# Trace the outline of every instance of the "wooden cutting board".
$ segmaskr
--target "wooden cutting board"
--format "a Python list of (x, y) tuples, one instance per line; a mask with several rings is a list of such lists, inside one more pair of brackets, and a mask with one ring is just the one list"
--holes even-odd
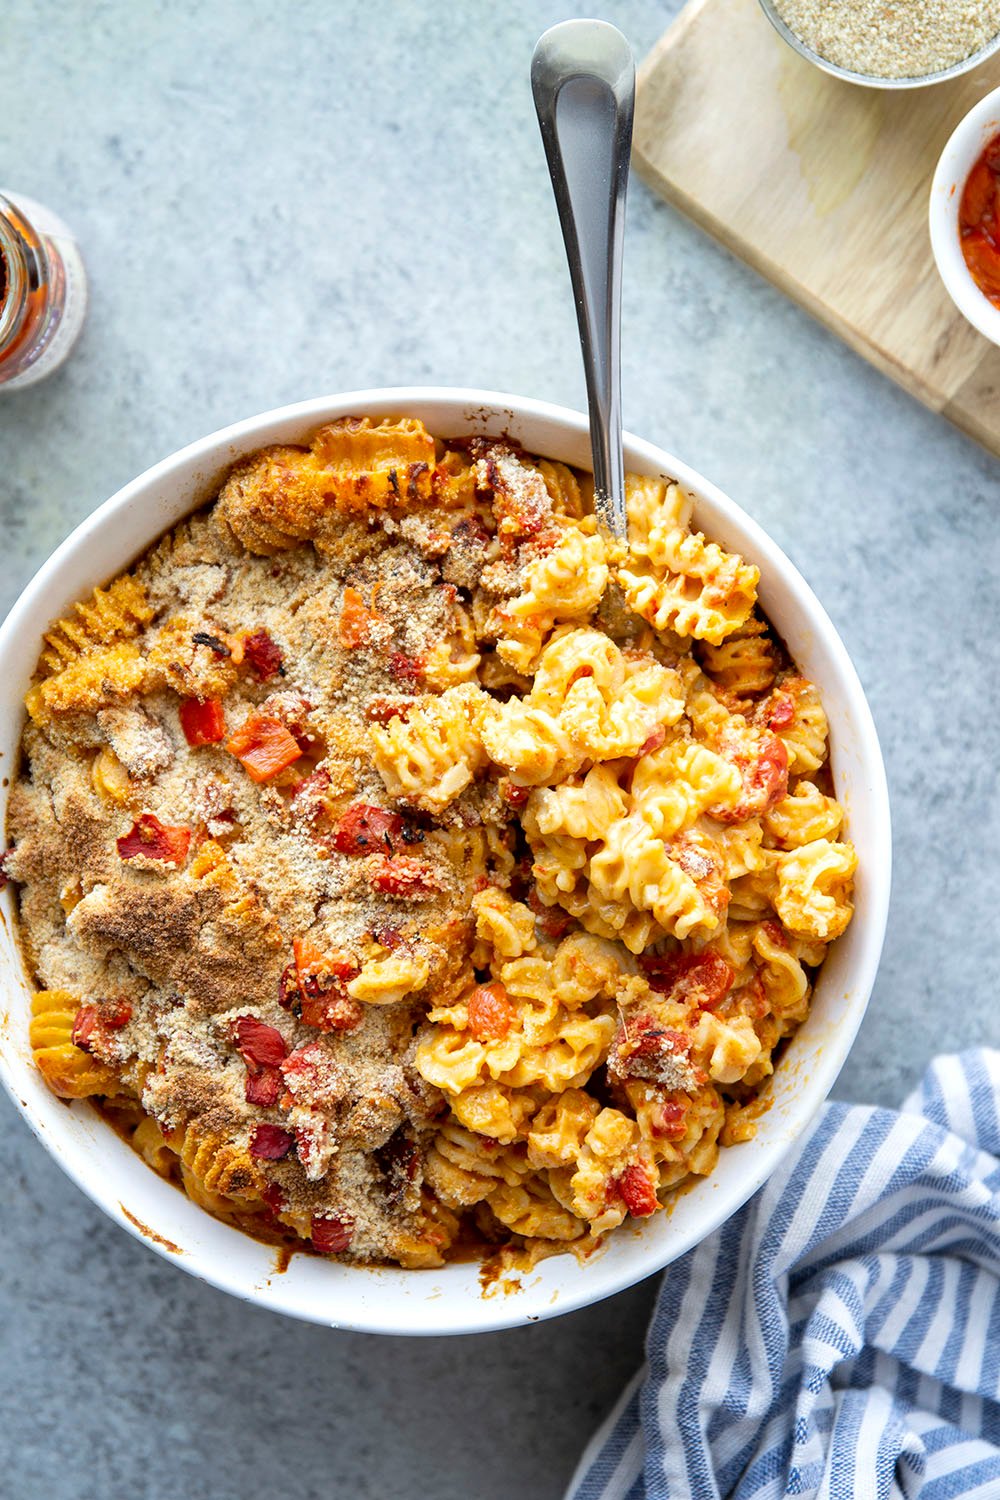
[(828, 77), (798, 55), (776, 34), (754, 0), (691, 0), (640, 69), (635, 135), (635, 165), (650, 185), (839, 334), (857, 351), (933, 409), (943, 413), (995, 452), (1000, 454), (1000, 351), (965, 322), (944, 289), (931, 256), (927, 226), (928, 191), (936, 161), (952, 129), (969, 107), (1000, 82), (1000, 55), (953, 82), (916, 90), (874, 91)]

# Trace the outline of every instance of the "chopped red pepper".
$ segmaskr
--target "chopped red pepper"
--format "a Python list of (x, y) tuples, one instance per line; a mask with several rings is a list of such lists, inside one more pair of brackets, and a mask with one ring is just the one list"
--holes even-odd
[(128, 860), (142, 856), (178, 866), (186, 859), (191, 840), (191, 830), (186, 827), (165, 825), (152, 813), (142, 813), (129, 832), (116, 840), (116, 848), (121, 859)]
[(84, 1050), (89, 1052), (94, 1032), (97, 1026), (97, 1007), (90, 1004), (83, 1004), (78, 1009), (72, 1026), (71, 1039), (74, 1044)]
[(380, 695), (370, 698), (365, 708), (365, 716), (370, 721), (384, 725), (397, 717), (406, 720), (416, 701), (414, 697), (397, 695), (392, 696)]
[(261, 629), (246, 637), (243, 643), (244, 658), (259, 681), (266, 682), (278, 674), (283, 675), (283, 653), (266, 630)]
[(125, 1026), (133, 1015), (131, 1004), (123, 999), (115, 999), (92, 1004), (82, 1004), (77, 1010), (72, 1029), (71, 1040), (85, 1051), (90, 1051), (99, 1031), (118, 1030)]
[(355, 649), (369, 643), (372, 627), (382, 619), (375, 610), (365, 607), (362, 595), (355, 589), (349, 586), (344, 588), (339, 627), (340, 644), (346, 649)]
[(283, 1089), (283, 1079), (278, 1067), (263, 1066), (248, 1059), (246, 1063), (247, 1071), (245, 1082), (245, 1101), (262, 1107), (272, 1107), (277, 1104)]
[(280, 1160), (289, 1154), (294, 1144), (294, 1135), (286, 1129), (276, 1125), (264, 1123), (256, 1125), (250, 1144), (250, 1156), (266, 1160)]
[(301, 1004), (301, 1018), (303, 1022), (325, 1033), (354, 1031), (364, 1019), (365, 1005), (336, 987), (313, 995), (303, 996)]
[(266, 1066), (277, 1067), (287, 1055), (288, 1049), (280, 1030), (251, 1016), (245, 1015), (237, 1018), (234, 1028), (237, 1048), (245, 1059)]
[(512, 1009), (506, 990), (501, 983), (496, 982), (475, 987), (466, 998), (469, 1028), (475, 1038), (480, 1041), (501, 1039), (507, 1035), (512, 1021)]
[(271, 779), (299, 759), (303, 752), (297, 741), (281, 721), (269, 716), (252, 714), (226, 744), (226, 750), (239, 759), (255, 782), (262, 783)]
[(656, 1191), (656, 1186), (647, 1170), (641, 1164), (631, 1164), (625, 1168), (613, 1182), (613, 1189), (623, 1201), (630, 1214), (634, 1217), (647, 1217), (656, 1212), (659, 1207)]
[(269, 1108), (276, 1104), (282, 1089), (282, 1081), (279, 1066), (286, 1056), (288, 1050), (283, 1037), (277, 1029), (252, 1016), (239, 1016), (234, 1025), (235, 1042), (246, 1064), (245, 1097), (247, 1102)]
[(261, 1191), (261, 1196), (267, 1207), (273, 1215), (277, 1215), (286, 1205), (285, 1194), (277, 1183), (267, 1183)]
[(688, 1104), (669, 1099), (663, 1099), (652, 1108), (650, 1120), (652, 1133), (655, 1137), (675, 1140), (683, 1138), (687, 1129), (686, 1119)]
[(380, 847), (392, 850), (403, 833), (404, 821), (400, 815), (373, 805), (358, 803), (350, 807), (339, 820), (334, 838), (334, 846), (337, 851), (346, 855), (369, 853)]
[(133, 1013), (131, 1004), (123, 999), (116, 999), (101, 1002), (98, 1006), (98, 1016), (100, 1024), (110, 1029), (122, 1029), (130, 1020)]
[(527, 903), (536, 916), (536, 926), (545, 938), (551, 941), (558, 942), (569, 932), (573, 924), (573, 918), (560, 907), (546, 905), (541, 899), (535, 887), (531, 886), (527, 893)]
[(788, 728), (794, 721), (795, 715), (795, 706), (791, 697), (782, 693), (775, 693), (770, 701), (768, 720), (769, 726), (775, 730)]
[(364, 1005), (347, 994), (344, 988), (345, 982), (357, 974), (360, 966), (355, 959), (341, 955), (327, 956), (309, 939), (296, 938), (293, 944), (295, 963), (282, 974), (280, 1004), (290, 1009), (296, 1006), (304, 1022), (324, 1032), (353, 1030), (363, 1021)]
[(426, 862), (408, 856), (399, 855), (390, 857), (383, 857), (369, 873), (370, 884), (378, 892), (407, 899), (425, 899), (440, 889), (440, 883), (434, 871)]
[(716, 952), (707, 951), (700, 954), (677, 953), (662, 955), (649, 954), (640, 957), (640, 965), (653, 989), (682, 1001), (691, 1002), (706, 1010), (714, 1010), (730, 991), (735, 977), (735, 969)]
[(662, 725), (657, 725), (641, 746), (638, 752), (638, 759), (653, 752), (664, 744), (666, 739), (666, 727)]
[(355, 1228), (354, 1220), (348, 1215), (332, 1216), (314, 1215), (311, 1224), (311, 1239), (316, 1250), (324, 1254), (340, 1253), (349, 1247)]
[(218, 699), (208, 699), (186, 698), (181, 701), (179, 712), (181, 727), (190, 747), (221, 743), (225, 733), (225, 720), (222, 702)]
[(783, 741), (775, 734), (764, 734), (754, 754), (747, 755), (741, 746), (730, 758), (742, 777), (743, 793), (735, 807), (710, 807), (707, 814), (721, 822), (732, 823), (763, 815), (786, 796), (788, 785), (788, 751)]
[(424, 661), (422, 657), (412, 657), (400, 651), (395, 651), (390, 654), (388, 665), (390, 675), (402, 687), (411, 692), (418, 687), (423, 673)]

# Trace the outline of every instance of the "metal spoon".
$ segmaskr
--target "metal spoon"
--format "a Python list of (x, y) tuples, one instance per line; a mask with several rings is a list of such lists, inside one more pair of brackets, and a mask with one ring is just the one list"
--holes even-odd
[(623, 35), (612, 25), (596, 20), (571, 20), (552, 27), (538, 40), (531, 62), (532, 90), (565, 244), (577, 313), (587, 387), (595, 488), (595, 509), (600, 525), (615, 538), (626, 539), (627, 527), (624, 492), (620, 374), (621, 273), (625, 204), (634, 109), (635, 71), (633, 55)]

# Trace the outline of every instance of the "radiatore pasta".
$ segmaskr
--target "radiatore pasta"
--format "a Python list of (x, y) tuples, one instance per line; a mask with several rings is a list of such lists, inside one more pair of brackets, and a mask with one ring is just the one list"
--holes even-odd
[(824, 707), (756, 606), (757, 568), (693, 529), (690, 498), (668, 477), (628, 476), (628, 546), (598, 531), (588, 476), (499, 438), (436, 438), (418, 420), (357, 417), (326, 425), (304, 446), (272, 446), (237, 463), (217, 497), (47, 632), (28, 699), (21, 774), (11, 793), (5, 875), (18, 884), (21, 936), (37, 985), (29, 1036), (39, 1072), (62, 1098), (96, 1097), (148, 1164), (210, 1212), (253, 1234), (347, 1260), (434, 1267), (470, 1244), (528, 1246), (534, 1254), (593, 1247), (625, 1219), (652, 1216), (675, 1187), (748, 1138), (782, 1046), (806, 1017), (816, 968), (850, 921), (855, 860), (831, 778)]

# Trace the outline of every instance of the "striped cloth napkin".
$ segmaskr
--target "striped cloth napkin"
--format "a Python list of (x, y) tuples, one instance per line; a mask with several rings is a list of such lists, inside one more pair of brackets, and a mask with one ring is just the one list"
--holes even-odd
[(775, 1500), (786, 1495), (831, 1500), (1000, 1498), (1000, 1051), (980, 1050), (937, 1059), (901, 1112), (830, 1103), (788, 1159), (740, 1213), (666, 1272), (647, 1342), (647, 1361), (585, 1453), (568, 1491), (568, 1500), (723, 1500)]

